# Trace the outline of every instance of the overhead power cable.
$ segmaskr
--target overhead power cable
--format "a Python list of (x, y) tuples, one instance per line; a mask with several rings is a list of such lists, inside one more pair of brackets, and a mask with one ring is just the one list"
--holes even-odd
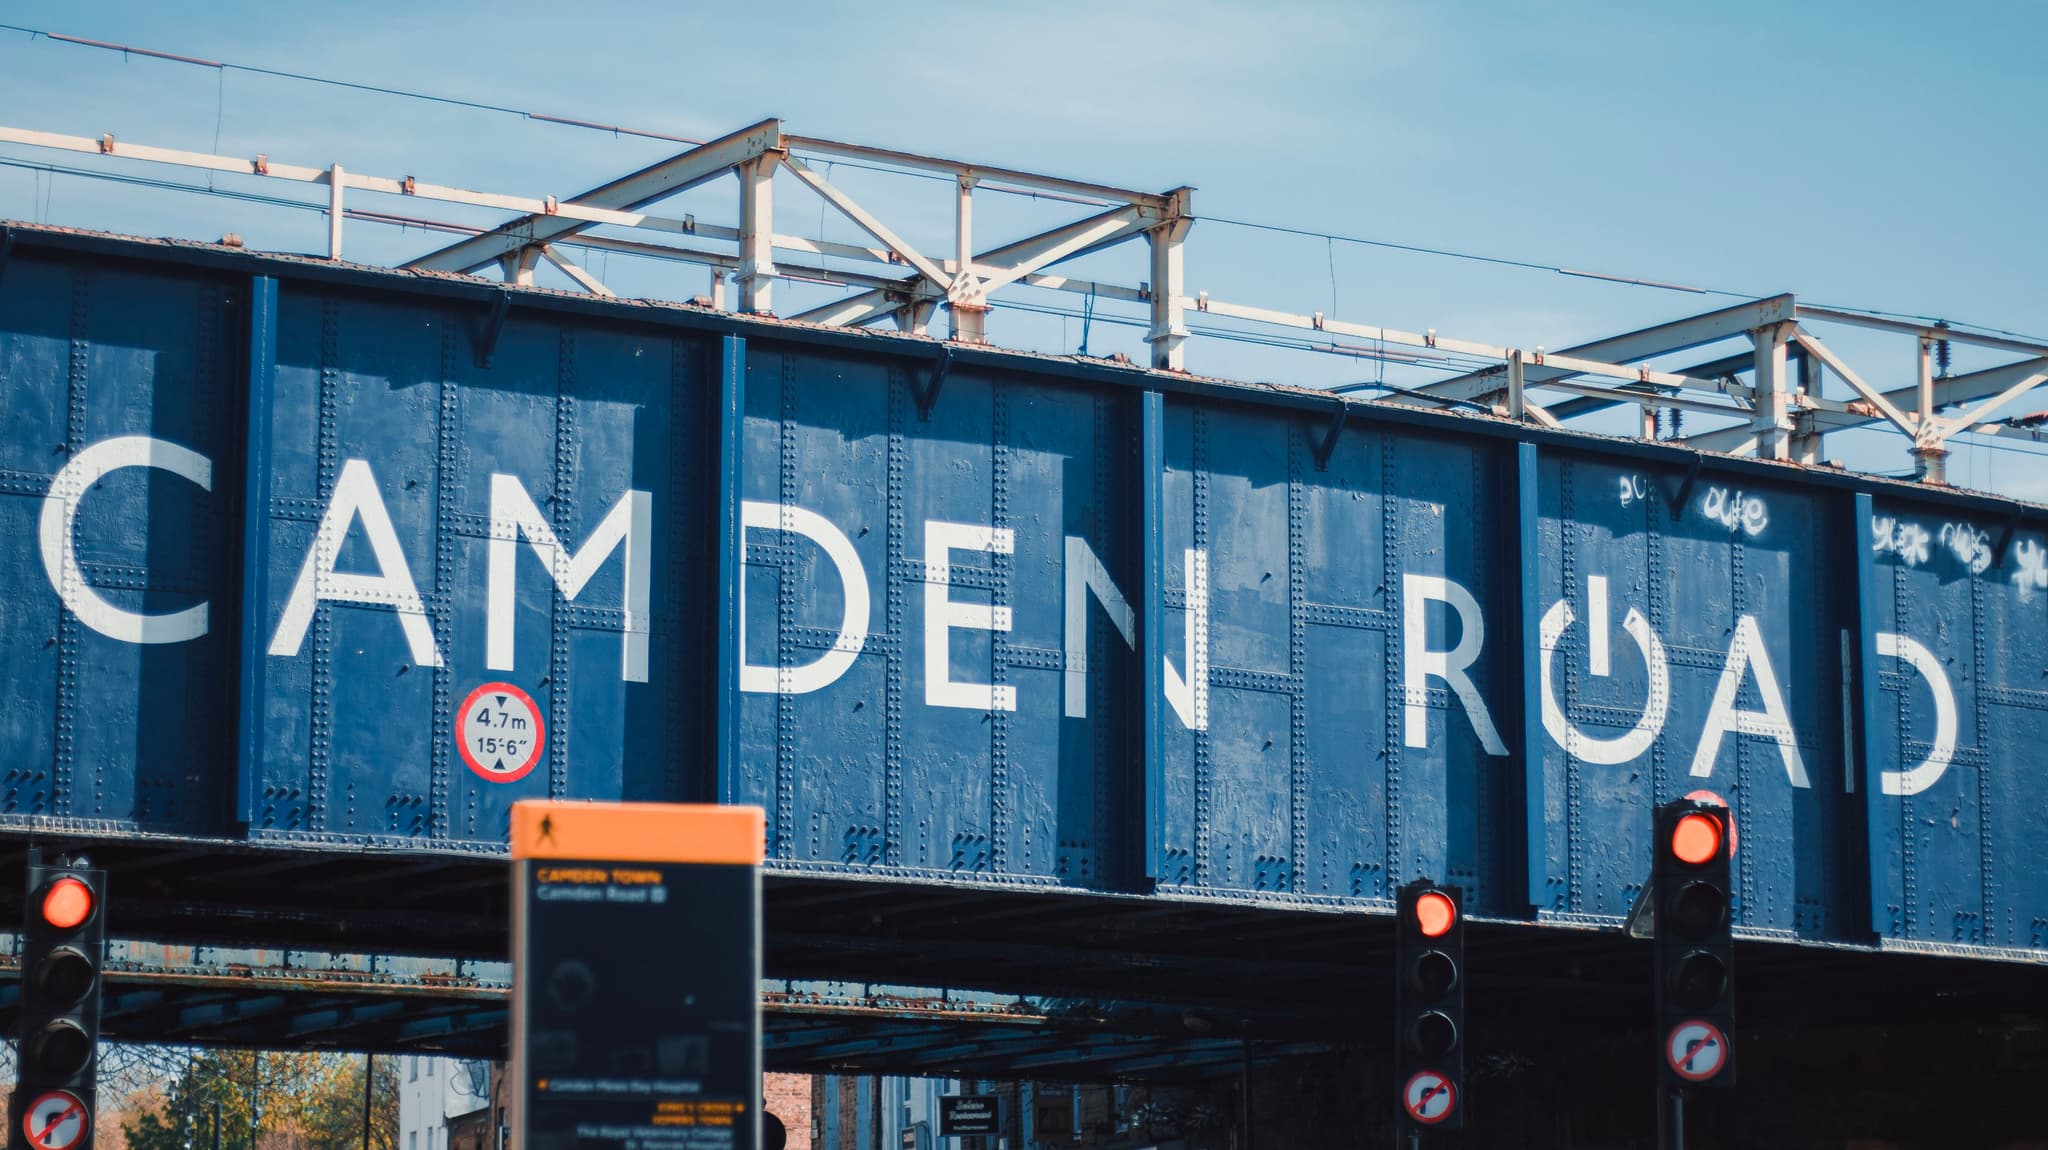
[(465, 99), (253, 65), (246, 65), (73, 36), (14, 24), (0, 23), (0, 28), (85, 47), (224, 71), (233, 71), (429, 102), (468, 109), (512, 115), (530, 120), (693, 145), (706, 141), (667, 133), (608, 124)]
[(1868, 316), (1923, 323), (1953, 330), (1959, 333), (1999, 336), (2032, 343), (2048, 343), (2048, 336), (2036, 335), (1985, 325), (1932, 316), (1850, 305), (1816, 303), (1812, 306), (1838, 311), (1853, 312)]
[[(262, 66), (249, 65), (69, 35), (12, 23), (0, 23), (0, 29), (93, 49), (223, 71), (233, 71), (512, 116), (536, 122), (693, 145), (705, 142), (695, 138), (507, 106), (493, 103)], [(1197, 216), (1214, 223), (1319, 238), (1329, 242), (1341, 242), (1553, 273), (1663, 290), (1749, 298), (1752, 294), (1703, 288), (1646, 278), (1586, 271), (1522, 260), (1219, 217)], [(906, 168), (839, 160), (842, 166), (951, 183), (954, 177)], [(1078, 200), (1074, 197), (989, 183), (981, 185), (983, 190), (1035, 199)]]
[(1970, 430), (1966, 430), (1953, 433), (1957, 437), (1968, 437), (1970, 447), (1998, 451), (2035, 458), (2048, 457), (2048, 445), (2037, 447), (2025, 446), (2026, 440), (2015, 443), (2006, 443)]
[(1435, 247), (1215, 216), (1198, 216), (1197, 219), (1217, 224), (1323, 240), (1327, 243), (1337, 242), (1468, 261), (1650, 288), (1744, 299), (1756, 298), (1756, 293), (1701, 287), (1661, 280), (1584, 270), (1526, 260)]
[[(706, 141), (692, 137), (379, 84), (221, 60), (71, 35), (2, 21), (0, 28), (55, 42), (225, 72), (232, 71), (511, 116), (542, 123), (695, 146)], [(1598, 272), (1529, 260), (1216, 216), (1195, 216), (1210, 223), (1357, 245), (1661, 290), (1742, 299), (1757, 298), (1759, 294), (1614, 273)], [(1888, 318), (1947, 324), (1957, 330), (2046, 343), (2048, 338), (1983, 325), (1854, 305), (1826, 305), (1835, 309)], [(950, 183), (953, 177), (901, 167), (836, 159), (846, 167)], [(1037, 199), (1076, 200), (1080, 198), (989, 183), (981, 185), (982, 190)]]
[[(214, 187), (202, 184), (0, 157), (0, 167), (21, 169), (48, 175), (65, 175), (135, 187), (182, 192), (315, 213), (327, 212), (327, 203)], [(1360, 359), (1380, 358), (1373, 349), (1305, 339), (1263, 335), (1210, 325), (1189, 325), (1190, 334), (1226, 342), (1280, 349), (1338, 354)], [(1134, 328), (1149, 328), (1150, 320), (1109, 314), (1099, 310), (1084, 311), (1013, 300), (998, 304), (997, 308), (1069, 318), (1089, 318), (1094, 322)], [(358, 209), (346, 209), (348, 218), (405, 228), (475, 234), (478, 229), (429, 220)], [(1388, 352), (1388, 356), (1407, 366), (1461, 374), (1473, 369), (1477, 363), (1446, 362), (1434, 363)], [(581, 252), (587, 257), (600, 251), (568, 240), (560, 246)], [(816, 283), (831, 282), (803, 277), (793, 277)]]

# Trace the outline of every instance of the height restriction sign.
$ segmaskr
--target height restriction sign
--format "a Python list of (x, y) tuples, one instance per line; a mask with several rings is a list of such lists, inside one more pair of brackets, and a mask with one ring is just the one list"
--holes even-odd
[(463, 761), (478, 776), (496, 784), (514, 782), (527, 776), (538, 762), (545, 744), (545, 726), (534, 698), (513, 684), (493, 681), (478, 687), (465, 698), (455, 716), (455, 736)]

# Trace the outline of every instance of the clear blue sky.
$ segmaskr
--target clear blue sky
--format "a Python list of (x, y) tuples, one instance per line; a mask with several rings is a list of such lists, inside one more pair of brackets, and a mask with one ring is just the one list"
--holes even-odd
[[(142, 4), (13, 0), (1, 22), (140, 46), (701, 137), (780, 115), (790, 130), (1151, 189), (1194, 184), (1198, 213), (1760, 294), (1789, 290), (1812, 302), (1879, 308), (2048, 336), (2048, 218), (2039, 207), (2048, 88), (2038, 65), (2048, 8), (2037, 4), (1530, 3), (857, 5), (783, 4)], [(669, 146), (398, 98), (133, 58), (0, 31), (0, 124), (357, 169), (522, 194), (570, 194), (665, 154)], [(1236, 228), (1208, 219), (1191, 236), (1188, 288), (1238, 301), (1509, 344), (1551, 347), (1721, 305), (1724, 300)], [(315, 251), (325, 240), (319, 215), (0, 167), (0, 215), (114, 230), (209, 237), (237, 229), (256, 246)], [(1206, 373), (1314, 384), (1373, 378), (1374, 365), (1198, 340), (1189, 366)], [(943, 251), (950, 217), (941, 187), (889, 184), (849, 170), (833, 178), (894, 214), (914, 240)], [(1957, 456), (1955, 480), (2048, 501), (2048, 456), (1975, 450)], [(1001, 311), (990, 320), (995, 341), (1074, 349), (1080, 321)], [(626, 294), (696, 294), (702, 273), (649, 265), (604, 269)], [(1905, 342), (1844, 338), (1843, 350), (1885, 387), (1908, 382)], [(853, 227), (794, 191), (781, 195), (777, 229), (853, 240)], [(352, 225), (351, 256), (394, 260), (436, 246), (431, 237)], [(1904, 470), (1904, 441), (1869, 437), (1832, 448), (1876, 470)], [(1087, 270), (1134, 283), (1146, 274), (1139, 247), (1095, 258)], [(1095, 325), (1090, 350), (1139, 350), (1134, 331)], [(91, 167), (94, 158), (6, 147), (0, 157)], [(1039, 218), (982, 196), (984, 228)], [(217, 186), (317, 199), (317, 190), (218, 178)], [(722, 187), (699, 195), (707, 219), (731, 201)], [(196, 173), (132, 166), (119, 170), (190, 181)]]

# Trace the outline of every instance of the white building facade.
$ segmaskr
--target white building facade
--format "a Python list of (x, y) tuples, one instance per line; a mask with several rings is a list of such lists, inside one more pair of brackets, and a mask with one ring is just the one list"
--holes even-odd
[(489, 1064), (482, 1061), (418, 1055), (397, 1055), (399, 1073), (398, 1150), (449, 1150), (449, 1121), (489, 1106)]

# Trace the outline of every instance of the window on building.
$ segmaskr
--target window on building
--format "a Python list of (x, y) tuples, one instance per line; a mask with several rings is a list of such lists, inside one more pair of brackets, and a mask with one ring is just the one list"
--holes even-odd
[(1039, 1085), (1032, 1092), (1032, 1114), (1035, 1132), (1041, 1140), (1071, 1137), (1074, 1133), (1073, 1091), (1071, 1087), (1058, 1085)]
[[(418, 1070), (419, 1056), (407, 1056), (408, 1066), (408, 1081), (416, 1081), (418, 1078)], [(414, 1146), (411, 1150), (418, 1150)]]
[(418, 1150), (418, 1131), (413, 1131), (408, 1133), (408, 1150)]

